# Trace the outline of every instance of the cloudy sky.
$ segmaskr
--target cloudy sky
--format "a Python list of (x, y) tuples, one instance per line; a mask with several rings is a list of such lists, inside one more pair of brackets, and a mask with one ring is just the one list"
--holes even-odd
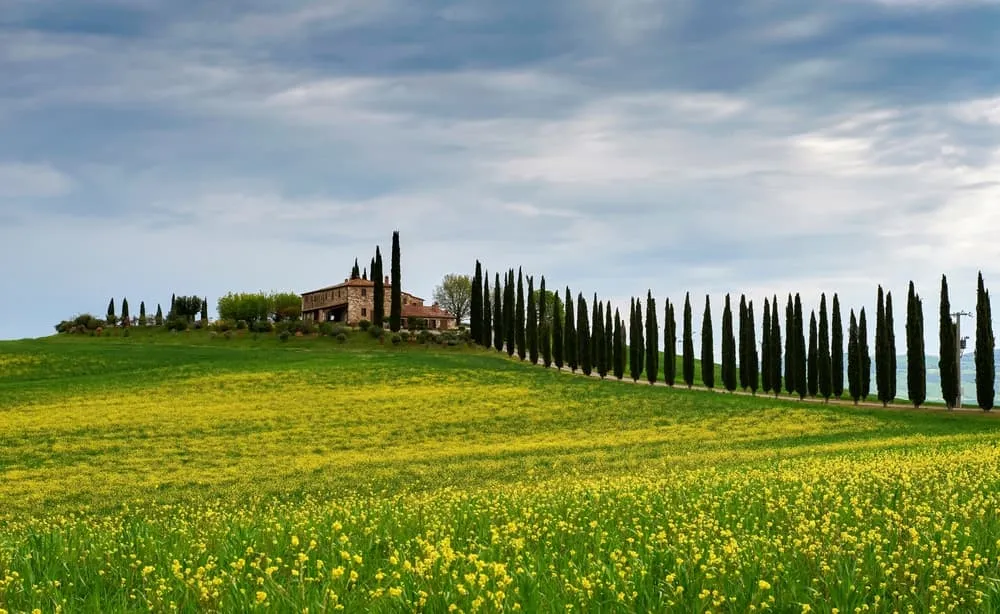
[(175, 293), (217, 297), (228, 290), (307, 290), (343, 280), (356, 256), (364, 262), (399, 229), (403, 238), (405, 287), (427, 298), (445, 272), (470, 272), (477, 256), (491, 271), (519, 264), (556, 284), (622, 301), (649, 288), (661, 299), (711, 294), (717, 306), (726, 291), (762, 296), (800, 291), (810, 307), (822, 292), (839, 292), (845, 307), (872, 305), (879, 282), (894, 292), (901, 308), (908, 279), (916, 280), (929, 318), (934, 317), (941, 274), (948, 273), (955, 306), (972, 310), (977, 269), (1000, 289), (1000, 4), (995, 0), (749, 0), (741, 3), (687, 0), (431, 0), (219, 1), (163, 0), (0, 0), (0, 339), (49, 334), (55, 321), (85, 311), (103, 314), (110, 296), (154, 307)]

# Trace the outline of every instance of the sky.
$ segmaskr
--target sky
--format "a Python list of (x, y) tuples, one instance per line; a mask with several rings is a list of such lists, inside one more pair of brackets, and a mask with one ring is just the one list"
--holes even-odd
[(0, 0), (0, 339), (51, 335), (54, 323), (84, 311), (103, 315), (110, 297), (154, 309), (174, 293), (207, 296), (211, 304), (227, 291), (307, 291), (343, 280), (357, 256), (365, 264), (378, 244), (388, 253), (393, 229), (401, 231), (404, 287), (426, 299), (446, 272), (471, 273), (477, 257), (491, 273), (520, 265), (549, 283), (622, 303), (647, 291), (678, 302), (690, 291), (697, 314), (710, 294), (717, 322), (724, 293), (746, 293), (759, 306), (765, 296), (801, 293), (807, 310), (817, 306), (820, 293), (838, 293), (844, 308), (873, 308), (879, 283), (895, 294), (900, 345), (907, 284), (912, 279), (923, 298), (932, 353), (941, 274), (948, 274), (953, 307), (974, 311), (976, 275), (982, 269), (987, 285), (1000, 283), (1000, 6), (998, 0), (744, 0), (560, 0), (538, 1), (260, 0)]

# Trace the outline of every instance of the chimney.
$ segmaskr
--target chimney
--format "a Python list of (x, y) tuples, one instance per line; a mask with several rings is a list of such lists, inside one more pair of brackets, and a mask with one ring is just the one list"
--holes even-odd
[(384, 285), (389, 285), (390, 283), (390, 278), (389, 276), (385, 276), (384, 279)]

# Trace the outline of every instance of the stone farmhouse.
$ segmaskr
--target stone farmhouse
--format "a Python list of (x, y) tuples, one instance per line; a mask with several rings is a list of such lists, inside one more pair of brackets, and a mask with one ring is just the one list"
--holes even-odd
[[(372, 320), (374, 316), (374, 281), (362, 278), (345, 279), (343, 283), (308, 292), (302, 294), (302, 318), (320, 322), (327, 321), (344, 323), (354, 327), (363, 320)], [(430, 330), (449, 330), (457, 328), (457, 318), (434, 303), (431, 307), (424, 305), (424, 299), (406, 292), (401, 292), (402, 310), (402, 328), (410, 328), (410, 320), (423, 319)], [(387, 324), (391, 306), (391, 285), (388, 277), (385, 277), (385, 300), (384, 311)]]

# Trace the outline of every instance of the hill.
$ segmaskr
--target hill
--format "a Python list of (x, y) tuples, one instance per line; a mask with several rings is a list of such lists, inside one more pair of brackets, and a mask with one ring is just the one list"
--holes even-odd
[(450, 611), (594, 611), (792, 611), (869, 608), (992, 611), (1000, 607), (997, 575), (1000, 489), (995, 443), (1000, 423), (986, 416), (858, 409), (591, 380), (542, 369), (469, 348), (377, 345), (358, 334), (342, 345), (328, 339), (222, 338), (201, 334), (137, 333), (128, 338), (61, 337), (0, 344), (0, 497), (5, 503), (0, 524), (0, 608), (11, 610), (118, 611), (130, 609), (243, 611), (266, 606), (279, 610)]

